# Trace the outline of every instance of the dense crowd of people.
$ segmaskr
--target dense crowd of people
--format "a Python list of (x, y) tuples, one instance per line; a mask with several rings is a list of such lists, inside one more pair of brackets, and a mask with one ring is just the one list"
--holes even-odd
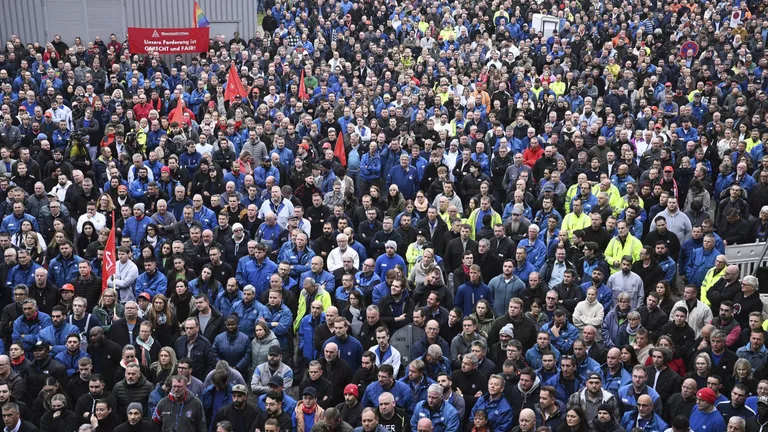
[[(27, 43), (13, 35), (0, 52), (0, 276), (0, 409), (6, 432), (134, 432), (138, 431), (221, 432), (754, 432), (768, 426), (768, 352), (759, 281), (727, 260), (725, 246), (765, 241), (768, 232), (768, 65), (764, 52), (768, 29), (764, 4), (756, 1), (534, 2), (303, 2), (265, 1), (262, 28), (251, 40), (215, 35), (208, 51), (190, 58), (130, 53), (128, 41), (102, 39)], [(558, 18), (554, 34), (542, 35), (532, 22), (538, 12)]]

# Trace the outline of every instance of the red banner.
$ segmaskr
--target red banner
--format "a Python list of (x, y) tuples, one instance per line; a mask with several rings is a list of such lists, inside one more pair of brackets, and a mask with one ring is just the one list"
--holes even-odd
[(197, 28), (142, 28), (128, 27), (128, 38), (131, 53), (146, 53), (152, 51), (161, 54), (177, 54), (205, 52), (208, 50), (209, 38), (209, 27)]
[(107, 242), (105, 246), (102, 268), (102, 292), (107, 288), (109, 279), (116, 274), (116, 261), (115, 216), (114, 210), (112, 213), (112, 228), (110, 231)]

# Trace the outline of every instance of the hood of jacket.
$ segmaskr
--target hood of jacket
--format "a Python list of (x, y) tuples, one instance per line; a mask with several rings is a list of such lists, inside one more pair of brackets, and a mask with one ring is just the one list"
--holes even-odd
[(527, 396), (531, 395), (539, 387), (541, 383), (540, 379), (538, 375), (535, 375), (535, 379), (533, 384), (532, 387), (528, 391), (524, 391), (521, 386), (519, 382), (518, 383), (517, 387), (519, 392), (524, 395)]

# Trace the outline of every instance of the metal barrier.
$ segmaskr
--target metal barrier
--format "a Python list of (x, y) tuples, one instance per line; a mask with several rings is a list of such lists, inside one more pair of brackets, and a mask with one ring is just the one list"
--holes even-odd
[(762, 262), (758, 263), (759, 262), (766, 244), (764, 243), (753, 243), (751, 244), (743, 244), (726, 246), (726, 254), (729, 264), (737, 265), (740, 270), (741, 277), (755, 274), (758, 267), (764, 267), (768, 266), (768, 256), (762, 258)]

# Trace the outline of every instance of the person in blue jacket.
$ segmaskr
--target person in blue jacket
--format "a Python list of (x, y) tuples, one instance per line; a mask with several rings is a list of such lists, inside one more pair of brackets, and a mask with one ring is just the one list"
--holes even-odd
[(397, 406), (407, 410), (411, 405), (412, 394), (410, 388), (405, 384), (395, 380), (394, 371), (392, 365), (384, 364), (379, 367), (378, 381), (371, 383), (367, 386), (361, 401), (364, 407), (373, 407), (378, 408), (379, 402), (379, 396), (386, 392), (392, 395)]
[(21, 223), (26, 220), (31, 222), (35, 231), (40, 233), (40, 230), (37, 219), (32, 215), (25, 213), (25, 205), (20, 202), (14, 202), (11, 214), (5, 217), (0, 225), (0, 232), (7, 232), (12, 235), (18, 232), (21, 228)]
[(32, 359), (32, 348), (39, 339), (39, 334), (41, 330), (52, 325), (52, 321), (50, 315), (38, 310), (36, 299), (28, 298), (22, 302), (22, 315), (17, 318), (13, 324), (12, 341), (21, 341), (27, 357)]
[(269, 288), (269, 277), (273, 274), (277, 273), (277, 265), (267, 257), (267, 246), (252, 240), (247, 243), (248, 255), (241, 258), (238, 262), (235, 276), (237, 281), (240, 286), (250, 285), (254, 287), (258, 298)]
[(685, 271), (684, 275), (686, 283), (700, 286), (704, 279), (708, 270), (715, 266), (715, 262), (720, 253), (715, 247), (715, 242), (714, 237), (710, 235), (705, 235), (703, 241), (703, 247), (694, 250), (685, 266)]
[(152, 223), (152, 219), (145, 216), (145, 205), (142, 203), (136, 203), (133, 207), (133, 216), (129, 218), (125, 221), (124, 227), (121, 236), (131, 238), (131, 245), (140, 245), (146, 234), (147, 227)]
[(40, 330), (39, 335), (39, 340), (45, 342), (51, 346), (51, 356), (54, 357), (60, 353), (64, 352), (67, 348), (67, 337), (72, 334), (79, 334), (81, 330), (76, 326), (66, 322), (67, 311), (65, 306), (61, 305), (54, 306), (50, 315), (52, 323), (53, 324)]
[(400, 256), (396, 254), (397, 244), (394, 240), (388, 240), (385, 244), (385, 254), (379, 255), (375, 263), (375, 272), (381, 280), (385, 280), (387, 271), (393, 269), (399, 265), (406, 272), (407, 266), (404, 259)]
[(407, 373), (398, 381), (405, 384), (411, 389), (412, 397), (412, 406), (407, 407), (407, 411), (413, 412), (416, 404), (427, 400), (428, 394), (428, 387), (437, 382), (426, 375), (426, 365), (423, 360), (415, 359), (407, 367)]
[[(427, 391), (427, 396), (426, 400), (418, 402), (415, 406), (410, 422), (411, 430), (417, 431), (419, 420), (426, 418), (432, 420), (432, 432), (459, 432), (461, 429), (461, 421), (459, 418), (458, 411), (449, 403), (443, 400), (443, 387), (436, 383), (430, 385)], [(510, 424), (511, 422), (511, 412), (510, 414)]]
[(579, 330), (567, 320), (567, 311), (561, 308), (555, 309), (553, 320), (543, 325), (540, 331), (549, 333), (552, 344), (562, 353), (570, 352), (574, 342), (579, 336)]
[(300, 356), (304, 358), (307, 362), (318, 357), (318, 352), (315, 348), (314, 343), (314, 332), (317, 327), (326, 323), (326, 316), (323, 310), (322, 302), (315, 300), (310, 307), (310, 314), (305, 315), (301, 320), (297, 331), (297, 335), (299, 339), (298, 346)]
[(525, 353), (525, 360), (532, 368), (537, 369), (543, 367), (542, 358), (545, 352), (550, 352), (554, 355), (556, 363), (559, 363), (561, 355), (560, 351), (550, 343), (550, 336), (549, 332), (541, 330), (537, 336), (537, 343)]
[(79, 370), (79, 361), (81, 358), (90, 357), (87, 353), (81, 349), (81, 344), (79, 331), (69, 334), (66, 338), (66, 349), (56, 354), (54, 358), (66, 367), (68, 376), (72, 377)]
[(454, 305), (463, 311), (464, 317), (473, 313), (475, 306), (479, 300), (483, 299), (488, 300), (493, 308), (494, 297), (489, 287), (482, 282), (480, 265), (474, 264), (470, 266), (469, 276), (469, 280), (459, 287), (454, 298)]
[(570, 356), (561, 357), (560, 364), (560, 372), (543, 383), (546, 386), (550, 386), (556, 389), (556, 399), (566, 405), (568, 400), (572, 394), (576, 392), (585, 386), (585, 380), (576, 373), (576, 366), (574, 358)]
[[(280, 344), (281, 347), (285, 352), (288, 348), (289, 337), (292, 336), (290, 332), (293, 321), (292, 313), (284, 303), (282, 289), (270, 289), (268, 296), (268, 303), (264, 315), (260, 317), (260, 321), (264, 321), (272, 332), (274, 333)], [(279, 275), (274, 274), (270, 277), (278, 279), (278, 286), (282, 282)]]
[(305, 279), (310, 278), (316, 282), (319, 286), (329, 293), (335, 293), (335, 279), (333, 274), (323, 269), (324, 263), (323, 257), (315, 256), (310, 261), (310, 270), (301, 274), (298, 280), (302, 282), (302, 284)]
[(376, 141), (371, 141), (369, 147), (369, 152), (362, 155), (360, 166), (360, 177), (363, 183), (362, 191), (365, 191), (369, 189), (371, 185), (377, 185), (380, 183), (382, 171), (381, 158), (378, 152)]
[(142, 164), (138, 169), (138, 176), (136, 179), (129, 183), (129, 187), (128, 187), (131, 197), (138, 200), (142, 200), (144, 196), (147, 191), (150, 180), (148, 176), (148, 172), (149, 168)]
[(621, 349), (614, 347), (608, 350), (606, 363), (600, 367), (599, 372), (601, 375), (604, 389), (612, 393), (615, 397), (619, 398), (619, 389), (624, 386), (631, 384), (632, 380), (631, 374), (625, 369), (621, 360)]
[[(362, 356), (365, 350), (359, 340), (350, 334), (350, 325), (345, 318), (338, 318), (333, 322), (334, 336), (330, 337), (324, 344), (323, 347), (330, 343), (335, 343), (339, 351), (339, 357), (346, 361), (350, 368), (355, 371), (360, 368), (361, 364)], [(406, 408), (410, 408), (408, 405)]]
[[(643, 432), (663, 432), (667, 430), (668, 425), (662, 419), (653, 409), (653, 403), (650, 396), (646, 395), (641, 395), (638, 399), (638, 403), (637, 408), (625, 413), (621, 420), (621, 425), (625, 430), (629, 431), (637, 427), (643, 430)], [(689, 429), (692, 431), (701, 431), (698, 429)], [(722, 422), (722, 415), (720, 417)]]
[(399, 165), (393, 166), (387, 175), (387, 179), (386, 183), (388, 187), (395, 184), (406, 200), (411, 200), (415, 198), (418, 187), (420, 181), (417, 169), (409, 164), (409, 158), (407, 154), (404, 153), (399, 156)]
[(297, 277), (310, 270), (310, 265), (311, 259), (315, 256), (315, 252), (307, 246), (308, 236), (302, 232), (296, 236), (295, 244), (285, 249), (281, 249), (278, 258), (279, 262), (286, 262), (291, 265), (290, 276)]
[(229, 316), (231, 312), (233, 304), (242, 299), (243, 297), (242, 291), (238, 290), (238, 283), (235, 277), (231, 277), (227, 282), (225, 287), (219, 290), (214, 303), (214, 307), (225, 317)]
[(493, 374), (489, 377), (488, 384), (488, 392), (476, 400), (470, 414), (469, 422), (473, 424), (475, 415), (478, 410), (482, 410), (486, 412), (489, 429), (495, 432), (505, 432), (511, 429), (513, 423), (514, 415), (512, 407), (504, 396), (505, 379), (500, 375)]
[(240, 331), (246, 334), (252, 339), (255, 333), (255, 323), (265, 316), (266, 312), (266, 307), (256, 300), (256, 289), (251, 285), (246, 285), (243, 289), (243, 299), (234, 303), (230, 312), (237, 315), (240, 319), (239, 326)]
[(31, 287), (35, 285), (35, 278), (34, 276), (37, 269), (42, 267), (42, 266), (32, 261), (28, 251), (25, 249), (19, 249), (18, 254), (18, 264), (11, 269), (7, 277), (6, 285), (11, 286), (15, 286), (21, 284)]
[(203, 205), (203, 200), (202, 195), (198, 194), (193, 197), (193, 218), (201, 224), (203, 230), (208, 229), (212, 230), (218, 226), (218, 219), (214, 212), (210, 209)]
[(659, 416), (662, 412), (662, 402), (657, 392), (646, 384), (647, 378), (647, 373), (643, 365), (637, 365), (633, 367), (631, 374), (631, 383), (620, 388), (619, 387), (618, 396), (622, 411), (632, 410), (638, 407), (638, 399), (643, 396), (636, 397), (638, 395), (646, 395), (650, 397), (653, 411)]
[(49, 279), (53, 285), (60, 287), (79, 276), (78, 265), (84, 259), (74, 254), (73, 244), (67, 241), (59, 245), (59, 255), (50, 261), (48, 269), (49, 275)]
[(167, 282), (167, 278), (157, 268), (157, 263), (155, 258), (150, 257), (145, 260), (144, 265), (145, 272), (140, 274), (136, 280), (135, 287), (135, 292), (136, 296), (142, 293), (148, 293), (153, 299), (156, 294), (166, 294)]
[(226, 331), (216, 336), (213, 342), (212, 347), (217, 358), (227, 361), (230, 365), (235, 367), (243, 376), (247, 376), (249, 366), (250, 366), (252, 353), (251, 346), (251, 339), (244, 333), (238, 330), (239, 322), (239, 317), (236, 315), (230, 315), (226, 318), (225, 325)]
[[(532, 223), (529, 227), (527, 237), (522, 240), (518, 243), (518, 248), (521, 248), (525, 250), (527, 259), (532, 264), (534, 269), (541, 269), (546, 260), (546, 246), (543, 241), (539, 240), (538, 236), (540, 229), (537, 225)], [(522, 280), (528, 280), (526, 278)]]
[(576, 365), (576, 372), (585, 382), (589, 374), (600, 370), (600, 364), (596, 361), (587, 355), (586, 344), (582, 338), (578, 338), (572, 343), (572, 348)]

